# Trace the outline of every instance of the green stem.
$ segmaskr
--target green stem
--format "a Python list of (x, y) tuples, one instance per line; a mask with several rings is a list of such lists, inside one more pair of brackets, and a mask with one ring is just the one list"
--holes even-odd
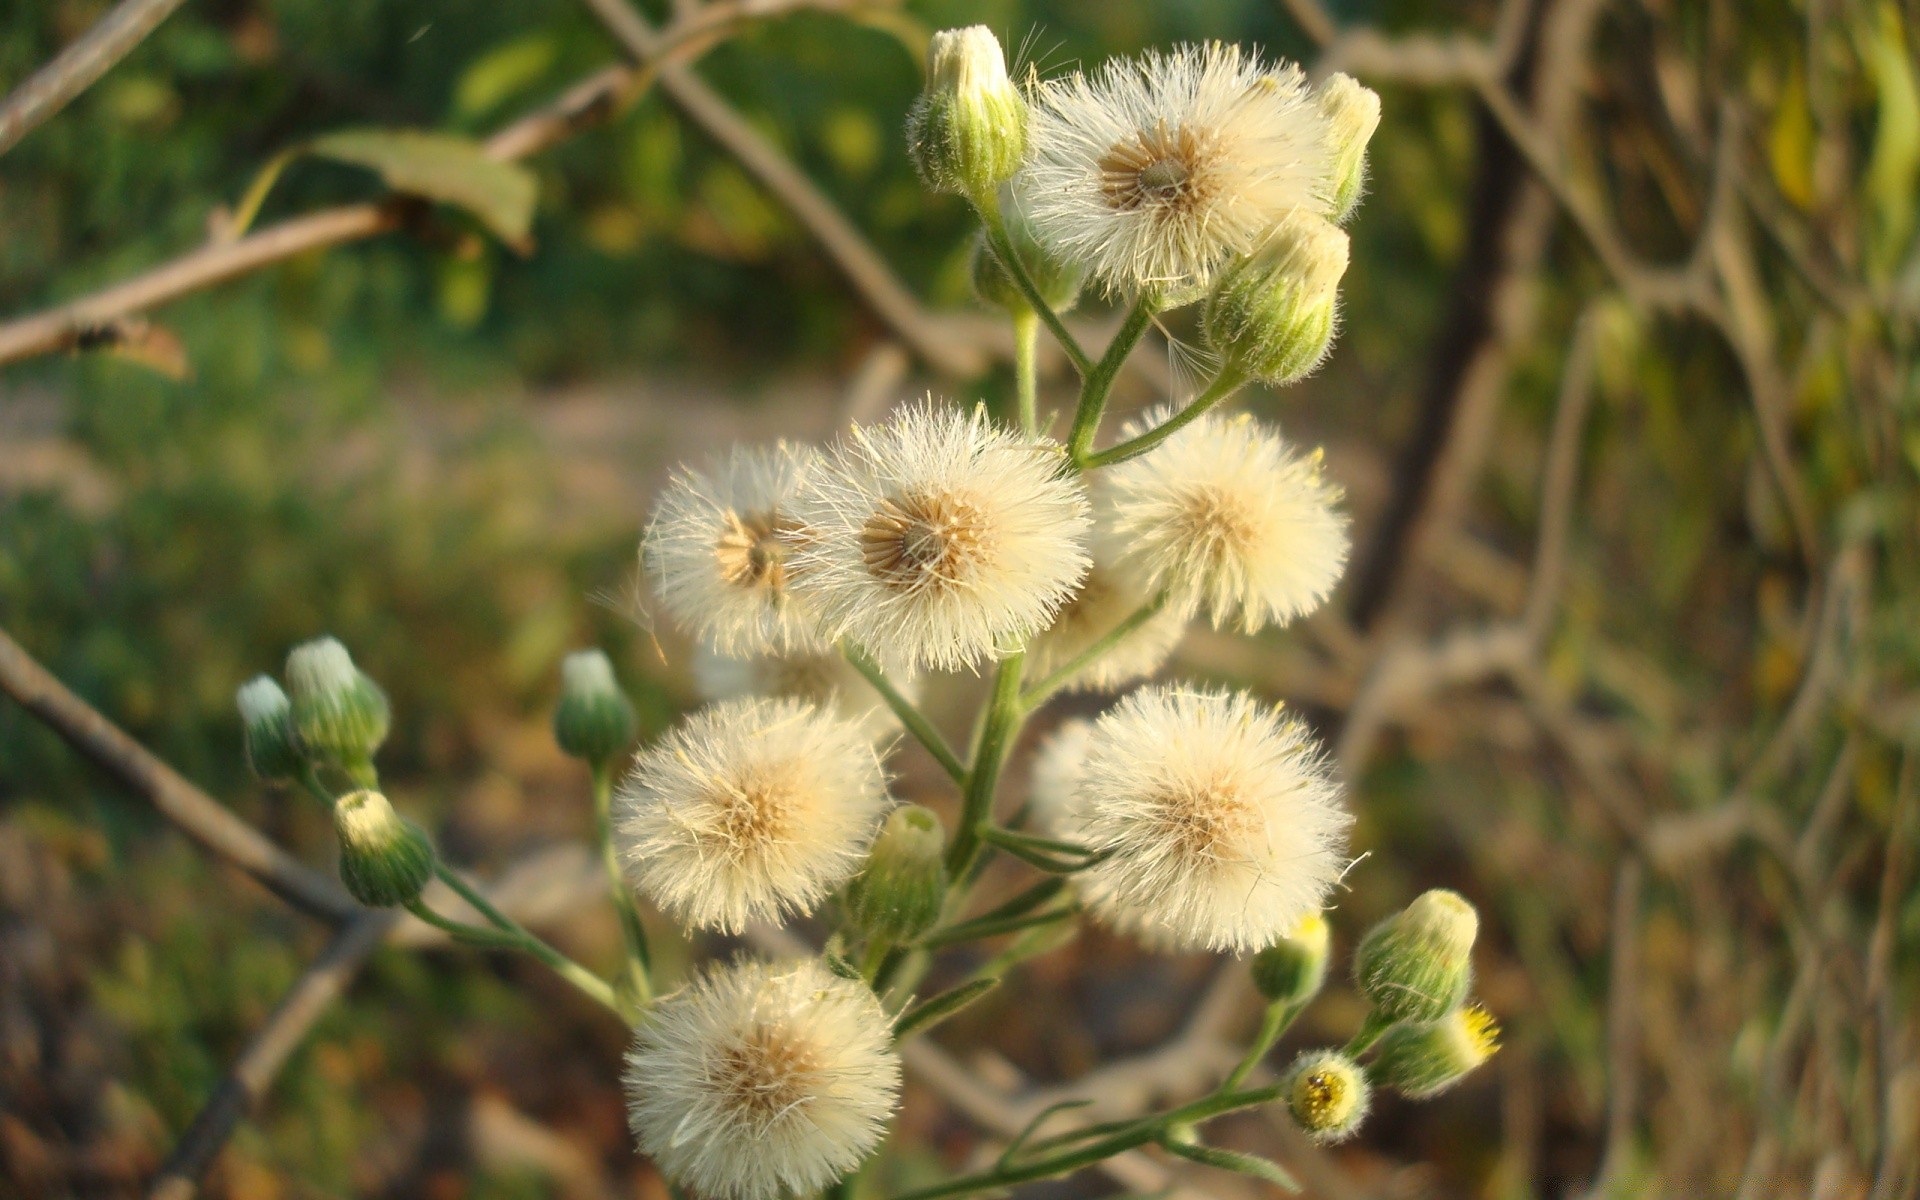
[(992, 196), (975, 197), (975, 207), (982, 221), (989, 246), (1021, 291), (1036, 315), (1048, 328), (1084, 380), (1093, 367), (1092, 361), (1064, 325), (1059, 316), (1046, 301), (1015, 252), (996, 198)]
[(645, 929), (631, 891), (626, 882), (614, 843), (611, 805), (612, 791), (612, 773), (607, 764), (599, 763), (592, 766), (592, 783), (596, 816), (596, 833), (612, 899), (621, 924), (628, 958), (626, 979), (636, 1005), (643, 1006), (651, 1000), (650, 955)]
[(436, 864), (436, 873), (452, 890), (501, 931), (517, 936), (520, 949), (530, 954), (585, 994), (625, 1019), (628, 1015), (620, 1003), (611, 985), (597, 975), (575, 962), (504, 914), (475, 888), (443, 862)]
[(882, 990), (881, 981), (881, 972), (887, 961), (891, 948), (890, 942), (883, 938), (873, 938), (868, 941), (864, 951), (860, 968), (862, 976), (877, 993)]
[(1039, 422), (1037, 404), (1037, 365), (1036, 360), (1038, 325), (1038, 316), (1029, 309), (1013, 316), (1014, 344), (1014, 366), (1020, 424), (1024, 434), (1030, 438), (1039, 435)]
[(1142, 606), (1067, 662), (1024, 691), (1020, 700), (1023, 710), (1030, 712), (1046, 701), (1050, 696), (1148, 622), (1164, 609), (1168, 599), (1167, 593), (1162, 592)]
[(1114, 382), (1120, 370), (1150, 325), (1159, 305), (1157, 294), (1144, 291), (1128, 312), (1101, 359), (1084, 378), (1081, 394), (1068, 442), (1069, 457), (1077, 465), (1084, 465), (1087, 460)]
[(1348, 1057), (1357, 1058), (1364, 1053), (1395, 1023), (1376, 1011), (1371, 1012), (1345, 1048), (1345, 1052)]
[(917, 707), (894, 687), (877, 664), (861, 650), (849, 643), (842, 643), (842, 652), (847, 660), (879, 694), (910, 734), (924, 747), (955, 782), (965, 785), (968, 773), (966, 766)]
[(1168, 420), (1138, 436), (1096, 454), (1076, 454), (1076, 461), (1084, 468), (1090, 470), (1128, 460), (1154, 448), (1180, 429), (1198, 418), (1247, 382), (1247, 375), (1237, 368), (1228, 367), (1190, 404)]
[(321, 781), (314, 766), (310, 762), (301, 764), (299, 779), (306, 791), (330, 812), (336, 803), (336, 797)]
[(1271, 1050), (1274, 1045), (1306, 1007), (1305, 1002), (1281, 1002), (1267, 1005), (1260, 1029), (1247, 1053), (1224, 1080), (1220, 1090), (1230, 1091), (1238, 1088)]
[(418, 899), (404, 904), (405, 908), (426, 923), (441, 930), (460, 943), (495, 949), (520, 950), (523, 944), (517, 936), (492, 928), (469, 925), (443, 916), (428, 908), (423, 901)]
[(1017, 652), (1000, 662), (971, 770), (966, 775), (962, 814), (948, 856), (949, 877), (957, 882), (965, 879), (982, 844), (981, 834), (989, 822), (1000, 769), (1012, 736), (1017, 731), (1023, 714), (1020, 705), (1020, 686), (1025, 651)]

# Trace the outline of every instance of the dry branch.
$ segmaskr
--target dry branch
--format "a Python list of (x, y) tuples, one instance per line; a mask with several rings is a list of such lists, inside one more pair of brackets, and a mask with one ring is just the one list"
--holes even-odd
[(15, 89), (0, 106), (0, 155), (4, 155), (33, 129), (48, 119), (108, 71), (182, 4), (184, 0), (124, 0), (72, 45)]

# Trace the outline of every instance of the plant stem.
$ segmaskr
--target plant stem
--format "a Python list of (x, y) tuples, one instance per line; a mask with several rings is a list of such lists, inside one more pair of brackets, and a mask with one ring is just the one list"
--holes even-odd
[(849, 643), (842, 643), (842, 652), (847, 660), (879, 694), (910, 734), (924, 747), (955, 782), (965, 786), (968, 774), (967, 767), (925, 716), (892, 685), (878, 665), (860, 649)]
[(1383, 1017), (1377, 1012), (1371, 1012), (1345, 1048), (1345, 1053), (1348, 1057), (1357, 1058), (1372, 1046), (1395, 1022)]
[(1168, 420), (1140, 435), (1095, 454), (1075, 456), (1084, 469), (1093, 469), (1118, 463), (1145, 453), (1200, 416), (1245, 384), (1248, 376), (1237, 368), (1228, 367), (1190, 404)]
[(1159, 306), (1157, 294), (1144, 291), (1135, 301), (1099, 362), (1083, 378), (1083, 385), (1068, 444), (1070, 458), (1077, 465), (1085, 466), (1109, 395), (1121, 368), (1144, 334)]
[(1306, 1006), (1304, 1001), (1291, 1003), (1284, 1002), (1270, 1004), (1266, 1007), (1260, 1029), (1247, 1053), (1221, 1084), (1221, 1090), (1230, 1091), (1238, 1088), (1265, 1057)]
[(1135, 631), (1155, 617), (1167, 605), (1168, 593), (1162, 592), (1142, 606), (1067, 662), (1024, 691), (1020, 701), (1023, 710), (1030, 712)]
[(519, 938), (519, 948), (533, 956), (585, 994), (625, 1019), (628, 1015), (621, 1005), (611, 985), (597, 975), (566, 956), (504, 914), (483, 895), (444, 863), (435, 863), (438, 877), (497, 928)]
[(1023, 649), (1000, 662), (971, 770), (967, 773), (961, 818), (948, 854), (949, 877), (958, 883), (964, 880), (981, 846), (981, 833), (989, 821), (999, 772), (1012, 736), (1018, 729), (1023, 713), (1020, 704), (1020, 684), (1025, 654)]
[(1037, 365), (1036, 361), (1038, 326), (1038, 316), (1029, 310), (1015, 315), (1013, 319), (1014, 343), (1014, 366), (1020, 424), (1023, 433), (1030, 438), (1039, 435), (1039, 424), (1037, 405)]
[(592, 780), (596, 817), (596, 833), (612, 899), (622, 927), (628, 959), (626, 977), (636, 1005), (643, 1006), (651, 1000), (650, 955), (645, 928), (621, 868), (614, 843), (611, 808), (612, 774), (607, 764), (597, 763), (592, 766)]
[(1043, 321), (1084, 380), (1093, 367), (1092, 361), (1041, 294), (1014, 250), (996, 197), (989, 195), (974, 198), (975, 207), (982, 221), (989, 246), (1020, 290), (1039, 319)]

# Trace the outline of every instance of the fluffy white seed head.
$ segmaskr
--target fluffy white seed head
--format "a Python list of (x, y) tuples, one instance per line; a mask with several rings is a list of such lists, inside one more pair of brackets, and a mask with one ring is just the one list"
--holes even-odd
[(1078, 73), (1044, 84), (1033, 94), (1029, 123), (1029, 160), (1014, 184), (1041, 240), (1063, 258), (1082, 262), (1113, 291), (1150, 289), (1179, 294), (1203, 290), (1220, 267), (1255, 248), (1279, 219), (1295, 208), (1325, 209), (1329, 184), (1325, 122), (1296, 66), (1267, 63), (1236, 47), (1212, 43), (1108, 63), (1091, 75)]
[(896, 1105), (902, 1079), (899, 1058), (891, 1044), (889, 1018), (867, 986), (833, 975), (816, 960), (783, 965), (743, 962), (715, 969), (650, 1007), (637, 1028), (625, 1075), (630, 1122), (637, 1144), (673, 1183), (712, 1200), (771, 1200), (815, 1194), (858, 1166), (878, 1147)]
[(1044, 628), (1086, 570), (1087, 504), (1083, 483), (1063, 471), (1063, 451), (1051, 441), (1027, 441), (993, 426), (980, 409), (968, 412), (935, 404), (930, 397), (871, 427), (856, 426), (812, 477), (795, 510), (813, 536), (795, 559), (801, 585), (834, 637), (849, 637), (882, 661), (917, 668), (962, 669), (992, 655), (1000, 641)]
[(1345, 833), (1351, 821), (1323, 754), (1303, 726), (1243, 693), (1149, 686), (1128, 696), (1095, 723), (1072, 816), (1076, 841), (1108, 856), (1080, 876), (1090, 909), (1121, 928), (1145, 926), (1186, 948), (1257, 950), (1294, 929), (1302, 918), (1320, 909), (1342, 869)]
[[(877, 691), (836, 650), (806, 651), (739, 658), (722, 655), (702, 645), (693, 659), (693, 676), (703, 698), (710, 701), (753, 695), (801, 699), (856, 723), (873, 739), (887, 738), (900, 731), (899, 721)], [(921, 680), (902, 671), (888, 671), (889, 681), (910, 701), (918, 699)]]
[[(1096, 500), (1096, 552), (1146, 589), (1169, 588), (1171, 609), (1187, 614), (1203, 611), (1217, 628), (1232, 622), (1248, 633), (1307, 614), (1324, 602), (1343, 571), (1349, 546), (1346, 518), (1335, 507), (1341, 492), (1325, 479), (1319, 454), (1297, 456), (1282, 439), (1247, 415), (1208, 415), (1179, 431), (1150, 452), (1100, 472)], [(1124, 434), (1132, 437), (1166, 419), (1172, 412), (1164, 407), (1125, 427)]]
[(806, 533), (791, 511), (792, 500), (819, 458), (812, 449), (778, 442), (766, 446), (740, 446), (703, 469), (680, 469), (660, 496), (643, 542), (642, 555), (655, 595), (684, 630), (729, 654), (795, 651), (820, 647), (813, 615), (793, 587), (792, 555)]
[(1039, 744), (1029, 774), (1028, 811), (1032, 825), (1050, 836), (1065, 837), (1077, 828), (1072, 817), (1093, 729), (1093, 721), (1075, 716), (1063, 722)]
[[(1026, 671), (1030, 678), (1041, 680), (1073, 660), (1138, 613), (1154, 597), (1136, 575), (1118, 572), (1096, 560), (1074, 595), (1055, 616), (1051, 625), (1030, 644)], [(1151, 675), (1166, 662), (1186, 631), (1187, 614), (1164, 607), (1100, 655), (1066, 685), (1069, 690), (1106, 692)]]
[(618, 827), (624, 864), (635, 887), (670, 916), (690, 927), (739, 933), (752, 918), (777, 919), (809, 910), (857, 871), (888, 803), (883, 772), (865, 732), (859, 726), (796, 699), (743, 698), (716, 704), (695, 713), (636, 759), (623, 787)]

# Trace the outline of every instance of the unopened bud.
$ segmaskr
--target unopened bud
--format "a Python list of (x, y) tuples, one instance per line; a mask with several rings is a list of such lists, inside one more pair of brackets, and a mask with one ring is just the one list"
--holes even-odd
[(1397, 1025), (1386, 1032), (1376, 1044), (1377, 1056), (1372, 1069), (1380, 1083), (1414, 1099), (1426, 1099), (1447, 1090), (1490, 1058), (1498, 1047), (1499, 1027), (1490, 1014), (1478, 1005), (1468, 1005), (1446, 1014), (1434, 1021)]
[(302, 758), (294, 728), (291, 703), (279, 684), (270, 677), (262, 675), (243, 685), (236, 694), (236, 703), (241, 717), (246, 757), (253, 771), (264, 780), (286, 779), (296, 774), (302, 765)]
[[(1033, 236), (1031, 226), (1013, 209), (1007, 213), (1006, 228), (1012, 249), (1040, 296), (1055, 313), (1067, 313), (1077, 304), (1084, 279), (1084, 269), (1050, 254)], [(982, 234), (975, 239), (972, 262), (972, 278), (975, 290), (983, 301), (1014, 315), (1031, 312), (1033, 305)]]
[(931, 929), (940, 916), (948, 881), (944, 865), (945, 833), (936, 815), (923, 806), (909, 805), (896, 809), (886, 821), (862, 873), (848, 885), (846, 900), (850, 920), (871, 937), (890, 942), (906, 942)]
[(1324, 1144), (1338, 1143), (1354, 1135), (1364, 1120), (1370, 1104), (1371, 1090), (1367, 1074), (1357, 1062), (1338, 1050), (1325, 1049), (1303, 1052), (1284, 1076), (1282, 1093), (1295, 1124), (1315, 1141)]
[(306, 753), (354, 771), (366, 765), (388, 734), (390, 719), (388, 700), (380, 688), (355, 666), (346, 647), (329, 636), (300, 645), (289, 654), (285, 674), (291, 699), (293, 725)]
[(339, 873), (347, 889), (360, 903), (373, 907), (394, 907), (417, 899), (434, 873), (435, 854), (429, 839), (418, 826), (398, 814), (381, 793), (360, 789), (338, 798), (334, 808), (335, 827), (340, 846)]
[(1344, 223), (1356, 208), (1364, 190), (1367, 147), (1380, 122), (1381, 106), (1378, 95), (1344, 73), (1335, 73), (1322, 83), (1315, 93), (1316, 103), (1326, 122), (1328, 158), (1330, 165), (1330, 193), (1329, 216), (1335, 223)]
[(1202, 336), (1208, 349), (1251, 378), (1278, 385), (1297, 381), (1317, 367), (1330, 347), (1336, 326), (1338, 286), (1348, 266), (1349, 238), (1326, 218), (1298, 209), (1280, 223), (1259, 250), (1229, 268), (1207, 298), (1202, 315)]
[(1292, 932), (1257, 954), (1251, 963), (1251, 976), (1262, 996), (1271, 1004), (1299, 1004), (1317, 994), (1324, 982), (1327, 966), (1330, 930), (1322, 915), (1312, 914), (1302, 919)]
[(909, 152), (929, 189), (979, 198), (990, 196), (1018, 170), (1026, 149), (1026, 103), (1008, 76), (1003, 51), (995, 35), (983, 25), (934, 33), (929, 49), (926, 87), (908, 115)]
[(1471, 981), (1471, 951), (1478, 929), (1477, 912), (1463, 897), (1449, 890), (1437, 889), (1424, 893), (1401, 912), (1376, 925), (1361, 942), (1354, 959), (1354, 980), (1380, 1017), (1390, 1021), (1430, 1022), (1461, 1006)]
[(570, 653), (562, 662), (562, 689), (554, 717), (555, 737), (563, 752), (597, 766), (608, 764), (632, 743), (637, 731), (637, 718), (632, 704), (618, 686), (609, 659), (599, 648)]

